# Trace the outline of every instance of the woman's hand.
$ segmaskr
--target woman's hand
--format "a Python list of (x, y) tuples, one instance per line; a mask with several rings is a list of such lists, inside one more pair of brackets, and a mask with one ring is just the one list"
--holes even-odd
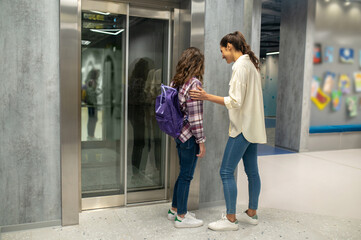
[(203, 143), (199, 143), (199, 147), (200, 151), (199, 149), (199, 154), (196, 155), (197, 157), (202, 158), (205, 156), (206, 151), (205, 144)]
[(200, 90), (190, 90), (190, 97), (194, 100), (206, 100), (207, 98), (207, 92), (200, 87), (198, 86), (196, 87)]

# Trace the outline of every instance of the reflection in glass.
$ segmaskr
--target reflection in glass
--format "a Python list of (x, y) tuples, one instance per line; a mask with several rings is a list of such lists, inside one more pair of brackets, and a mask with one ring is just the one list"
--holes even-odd
[(160, 92), (160, 87), (161, 83), (166, 83), (167, 70), (168, 20), (161, 20), (136, 17), (130, 17), (129, 52), (128, 105), (128, 191), (134, 191), (148, 189), (153, 189), (164, 188), (165, 135), (160, 130), (155, 119), (155, 98)]
[(124, 162), (123, 157), (124, 129), (124, 78), (125, 32), (124, 34), (126, 16), (112, 14), (106, 15), (98, 14), (82, 11), (82, 91), (81, 126), (82, 132), (81, 136), (82, 142), (81, 148), (82, 186), (82, 193), (83, 197), (101, 196), (124, 193)]

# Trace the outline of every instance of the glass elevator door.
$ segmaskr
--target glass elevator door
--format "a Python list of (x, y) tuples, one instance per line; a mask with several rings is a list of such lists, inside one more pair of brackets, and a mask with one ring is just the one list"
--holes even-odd
[(157, 200), (165, 200), (167, 195), (167, 138), (160, 130), (155, 120), (155, 98), (160, 92), (161, 83), (167, 84), (169, 77), (170, 12), (131, 7), (129, 4), (103, 1), (83, 0), (81, 15), (81, 145), (81, 181), (82, 209), (89, 209), (118, 206)]
[(143, 9), (131, 9), (129, 20), (129, 49), (128, 106), (128, 151), (127, 192), (127, 202), (131, 203), (165, 198), (165, 164), (166, 138), (159, 128), (155, 118), (155, 98), (160, 92), (160, 87), (162, 83), (167, 85), (168, 67), (168, 51), (169, 19), (158, 19), (154, 11), (147, 11)]

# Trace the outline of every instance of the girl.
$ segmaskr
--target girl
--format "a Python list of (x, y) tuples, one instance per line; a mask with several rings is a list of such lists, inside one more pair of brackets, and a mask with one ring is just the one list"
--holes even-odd
[(236, 205), (237, 189), (234, 177), (234, 171), (242, 157), (249, 184), (249, 203), (248, 210), (243, 213), (239, 216), (242, 220), (252, 224), (258, 224), (258, 218), (256, 212), (258, 205), (258, 201), (260, 190), (260, 179), (258, 171), (257, 158), (257, 143), (266, 143), (266, 138), (261, 81), (259, 70), (259, 61), (246, 42), (244, 37), (239, 31), (225, 35), (220, 42), (220, 48), (223, 58), (228, 64), (234, 62), (232, 69), (232, 76), (229, 85), (229, 96), (223, 97), (209, 94), (199, 87), (198, 90), (191, 91), (190, 96), (195, 100), (207, 100), (227, 107), (230, 119), (229, 136), (222, 162), (220, 173), (222, 179), (227, 211), (227, 214), (220, 220), (209, 224), (208, 227), (213, 230), (238, 230), (238, 222), (236, 218)]
[(180, 136), (175, 140), (178, 152), (180, 167), (180, 172), (175, 184), (171, 209), (168, 212), (168, 219), (174, 221), (177, 228), (194, 227), (198, 227), (203, 225), (203, 221), (195, 218), (195, 214), (187, 212), (187, 205), (190, 182), (192, 180), (198, 157), (202, 158), (205, 154), (205, 147), (204, 143), (206, 139), (204, 135), (203, 126), (203, 101), (199, 100), (192, 100), (189, 95), (189, 91), (202, 86), (204, 70), (204, 56), (198, 48), (190, 47), (183, 52), (176, 68), (176, 73), (171, 82), (171, 86), (178, 89), (178, 97), (181, 108), (181, 111), (184, 115), (184, 124)]

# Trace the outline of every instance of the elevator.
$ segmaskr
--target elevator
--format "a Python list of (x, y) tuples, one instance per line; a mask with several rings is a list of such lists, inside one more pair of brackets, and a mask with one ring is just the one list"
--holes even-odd
[(81, 186), (82, 210), (126, 205), (145, 202), (167, 200), (168, 191), (168, 147), (169, 139), (159, 128), (155, 119), (155, 98), (160, 92), (160, 84), (169, 84), (171, 63), (172, 21), (172, 11), (168, 10), (142, 7), (124, 3), (83, 0), (81, 10), (81, 164)]

